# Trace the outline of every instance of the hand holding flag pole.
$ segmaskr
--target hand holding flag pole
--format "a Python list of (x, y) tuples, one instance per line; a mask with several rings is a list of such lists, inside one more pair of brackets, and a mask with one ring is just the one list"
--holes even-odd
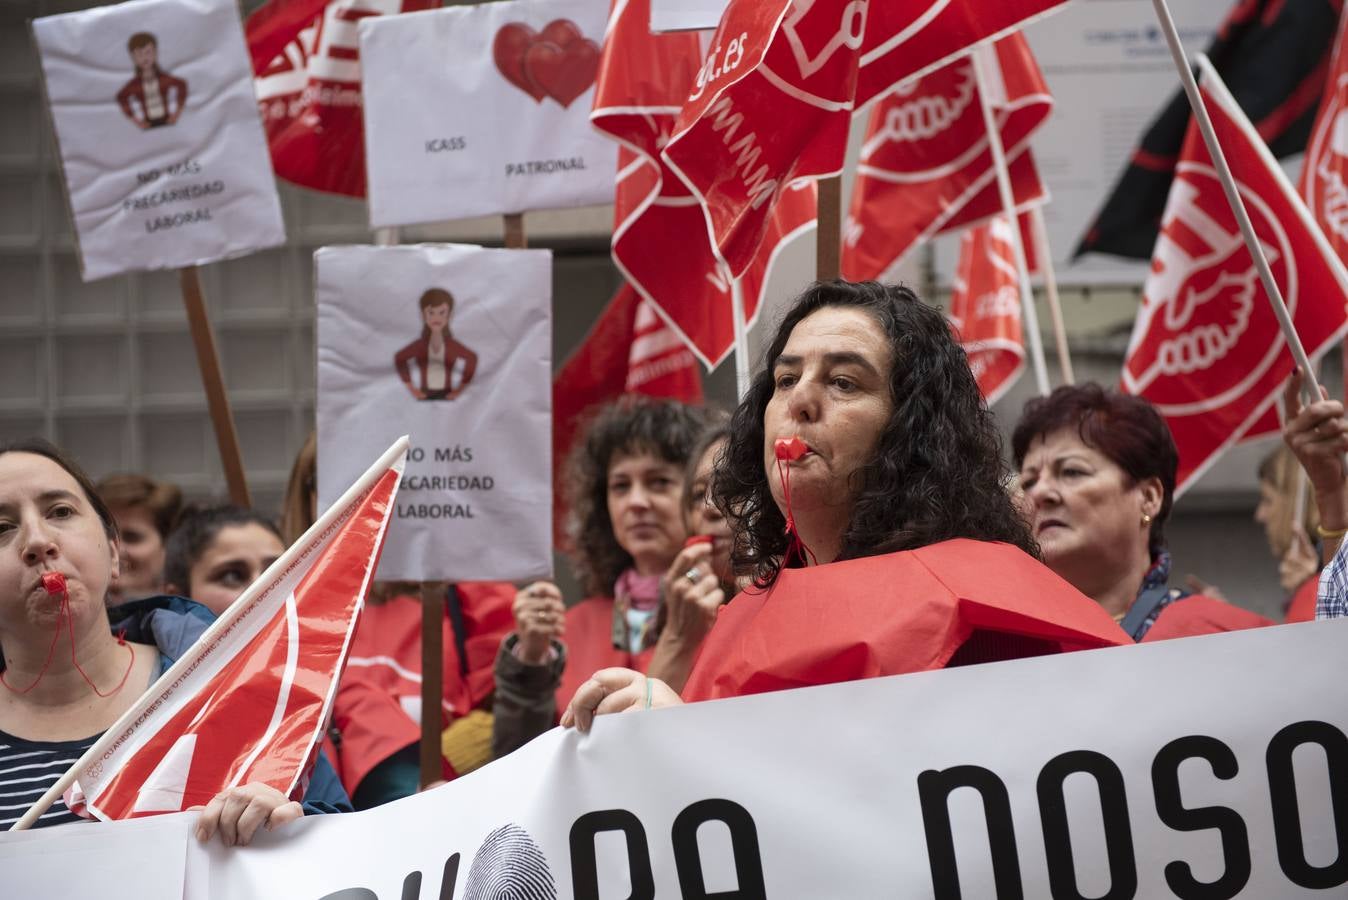
[[(1296, 364), (1305, 375), (1307, 391), (1312, 401), (1320, 399), (1320, 388), (1313, 369), (1292, 320), (1237, 187), (1229, 165), (1223, 153), (1208, 112), (1199, 92), (1198, 84), (1190, 67), (1174, 22), (1165, 0), (1153, 0), (1154, 7), (1199, 129), (1226, 197), (1235, 217), (1245, 244), (1257, 269), (1263, 287)], [(1207, 60), (1200, 54), (1200, 65)]]
[(999, 126), (994, 115), (990, 98), (991, 78), (988, 72), (987, 58), (988, 48), (981, 47), (974, 50), (971, 56), (977, 85), (977, 92), (994, 165), (1001, 202), (1008, 221), (1012, 226), (1009, 230), (1010, 240), (1019, 277), (1022, 311), (1038, 392), (1045, 396), (1051, 392), (1042, 339), (1019, 228), (1015, 200)]

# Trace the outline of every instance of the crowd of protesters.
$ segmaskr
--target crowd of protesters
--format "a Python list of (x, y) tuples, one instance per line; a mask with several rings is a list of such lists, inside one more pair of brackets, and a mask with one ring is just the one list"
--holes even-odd
[[(585, 597), (569, 599), (555, 583), (449, 585), (446, 590), (442, 777), (452, 779), (512, 751), (559, 722), (587, 730), (598, 715), (809, 685), (1270, 625), (1272, 621), (1241, 608), (1241, 585), (1174, 584), (1166, 537), (1179, 459), (1165, 421), (1147, 402), (1090, 384), (1062, 387), (1025, 405), (1007, 455), (961, 349), (942, 314), (903, 287), (829, 282), (808, 287), (785, 316), (734, 415), (628, 395), (595, 411), (569, 462), (567, 552)], [(37, 439), (0, 446), (0, 829), (15, 821), (315, 519), (316, 448), (312, 435), (294, 465), (280, 523), (256, 511), (226, 506), (184, 508), (180, 490), (146, 475), (120, 475), (94, 484), (63, 451)], [(261, 784), (228, 790), (202, 812), (197, 835), (236, 844), (302, 815), (369, 808), (418, 790), (420, 585), (376, 583), (367, 602), (334, 703), (332, 724), (302, 803)], [(1296, 372), (1286, 391), (1285, 447), (1260, 465), (1258, 521), (1265, 527), (1293, 620), (1348, 615), (1348, 564), (1337, 551), (1348, 528), (1348, 422), (1338, 401), (1303, 402)], [(44, 601), (42, 573), (64, 573), (69, 588), (61, 611)], [(47, 827), (80, 819), (59, 800), (36, 824)], [(941, 600), (946, 582), (983, 595), (977, 605)], [(1301, 471), (1314, 501), (1295, 517)], [(69, 629), (71, 653), (53, 653), (58, 626)]]

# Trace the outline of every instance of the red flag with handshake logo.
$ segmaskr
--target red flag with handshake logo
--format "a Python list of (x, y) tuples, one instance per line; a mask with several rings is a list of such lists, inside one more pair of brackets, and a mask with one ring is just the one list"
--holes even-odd
[(406, 437), (395, 443), (316, 523), (272, 565), (72, 768), (75, 779), (69, 804), (74, 811), (108, 821), (176, 811), (206, 804), (224, 789), (258, 781), (298, 799), (325, 727), (354, 626), (379, 557), (407, 453)]
[(1015, 382), (1025, 367), (1025, 353), (1022, 334), (1019, 277), (1013, 257), (1009, 219), (998, 215), (986, 223), (966, 230), (962, 237), (960, 256), (953, 287), (949, 317), (968, 358), (969, 364), (986, 404), (994, 404)]
[(740, 292), (747, 323), (755, 321), (773, 259), (791, 238), (815, 224), (816, 195), (813, 183), (797, 183), (768, 208), (767, 235), (736, 285), (715, 253), (703, 213), (687, 186), (670, 171), (660, 154), (668, 139), (681, 105), (694, 85), (701, 56), (699, 37), (691, 33), (655, 35), (649, 31), (649, 0), (615, 0), (604, 45), (591, 121), (598, 130), (620, 142), (612, 250), (613, 261), (640, 296), (653, 305), (705, 366), (713, 369), (731, 351), (733, 343), (732, 292)]
[(266, 129), (276, 174), (296, 185), (353, 197), (366, 196), (361, 84), (357, 28), (361, 18), (438, 8), (440, 0), (271, 0), (249, 16), (245, 27), (256, 77), (255, 84), (261, 117)]
[[(1168, 200), (1122, 375), (1123, 389), (1149, 399), (1165, 417), (1179, 448), (1178, 491), (1184, 490), (1267, 412), (1294, 364), (1195, 122), (1191, 122)], [(1348, 330), (1348, 275), (1273, 157), (1206, 58), (1198, 56), (1203, 101), (1301, 341), (1312, 359), (1325, 351)]]
[[(878, 279), (897, 266), (909, 251), (932, 236), (983, 220), (1003, 211), (972, 60), (966, 56), (893, 91), (872, 108), (861, 152), (841, 254), (841, 274), (851, 282)], [(1029, 139), (1050, 114), (1053, 102), (1024, 36), (1014, 34), (996, 43), (989, 92), (1006, 155), (1018, 209), (1046, 197), (1029, 149)]]
[(771, 202), (796, 179), (831, 176), (841, 171), (852, 112), (900, 82), (940, 67), (973, 45), (995, 37), (1030, 18), (1061, 5), (1063, 0), (942, 0), (916, 3), (879, 2), (875, 0), (730, 0), (663, 156), (703, 207), (717, 249), (735, 275), (744, 272), (763, 238)]

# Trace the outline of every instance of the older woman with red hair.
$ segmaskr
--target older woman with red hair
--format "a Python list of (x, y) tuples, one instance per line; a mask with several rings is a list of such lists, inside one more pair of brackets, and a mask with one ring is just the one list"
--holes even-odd
[(1060, 576), (1102, 606), (1135, 641), (1149, 641), (1270, 625), (1272, 621), (1217, 599), (1169, 587), (1170, 560), (1163, 529), (1172, 507), (1179, 453), (1163, 417), (1144, 399), (1106, 390), (1094, 383), (1060, 387), (1048, 396), (1028, 401), (1013, 434), (1012, 445), (1027, 517), (1045, 563)]

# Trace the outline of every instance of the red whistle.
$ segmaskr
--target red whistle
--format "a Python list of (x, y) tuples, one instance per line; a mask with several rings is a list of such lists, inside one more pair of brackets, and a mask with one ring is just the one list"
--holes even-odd
[(776, 460), (793, 461), (804, 456), (810, 448), (800, 437), (796, 436), (788, 439), (776, 439), (774, 446)]
[(67, 588), (65, 576), (57, 572), (44, 572), (41, 576), (41, 582), (44, 589), (48, 595), (57, 596), (65, 593)]
[(684, 544), (684, 549), (701, 544), (711, 544), (714, 539), (712, 535), (694, 535), (687, 538)]

